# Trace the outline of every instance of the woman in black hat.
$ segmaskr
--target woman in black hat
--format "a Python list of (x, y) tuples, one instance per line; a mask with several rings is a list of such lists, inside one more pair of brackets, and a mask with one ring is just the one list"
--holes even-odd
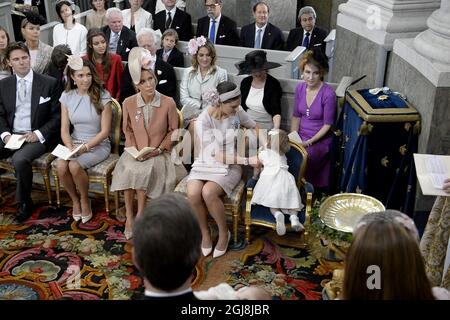
[(28, 48), (30, 52), (31, 62), (31, 66), (33, 70), (38, 73), (46, 73), (48, 69), (51, 59), (53, 48), (40, 40), (40, 27), (45, 24), (46, 24), (46, 20), (40, 15), (31, 11), (29, 12), (25, 12), (25, 17), (22, 21), (21, 26), (21, 30), (25, 43)]
[(267, 61), (266, 52), (262, 50), (255, 50), (245, 55), (245, 60), (236, 65), (239, 70), (238, 75), (245, 74), (251, 74), (242, 80), (240, 87), (242, 97), (241, 104), (244, 109), (257, 124), (259, 128), (268, 130), (273, 129), (279, 129), (281, 120), (281, 102), (282, 90), (279, 81), (267, 72), (270, 69), (281, 66), (280, 64)]

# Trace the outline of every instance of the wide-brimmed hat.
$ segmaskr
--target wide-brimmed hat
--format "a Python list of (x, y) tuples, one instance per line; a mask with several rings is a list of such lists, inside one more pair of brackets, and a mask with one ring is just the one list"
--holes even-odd
[(152, 56), (150, 52), (146, 49), (139, 47), (135, 47), (130, 50), (128, 60), (128, 64), (129, 72), (133, 82), (135, 85), (139, 84), (141, 76), (141, 69), (153, 70), (156, 59), (156, 57)]
[(235, 64), (239, 71), (238, 75), (246, 74), (250, 74), (254, 72), (276, 68), (281, 66), (281, 64), (267, 61), (266, 52), (263, 50), (255, 50), (246, 54), (244, 61), (239, 62)]

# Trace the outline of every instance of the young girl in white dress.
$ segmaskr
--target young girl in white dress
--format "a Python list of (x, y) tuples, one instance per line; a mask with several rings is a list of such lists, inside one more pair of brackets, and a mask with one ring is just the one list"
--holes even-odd
[(256, 170), (254, 173), (254, 177), (259, 174), (259, 179), (253, 191), (252, 204), (256, 204), (268, 207), (275, 218), (276, 222), (276, 230), (278, 235), (284, 235), (286, 231), (284, 214), (289, 215), (292, 229), (296, 231), (300, 231), (304, 229), (298, 218), (298, 213), (303, 207), (299, 191), (294, 177), (288, 170), (287, 159), (285, 155), (290, 149), (289, 141), (287, 133), (282, 130), (270, 130), (266, 147), (259, 152), (256, 162), (256, 168), (263, 166), (262, 171)]

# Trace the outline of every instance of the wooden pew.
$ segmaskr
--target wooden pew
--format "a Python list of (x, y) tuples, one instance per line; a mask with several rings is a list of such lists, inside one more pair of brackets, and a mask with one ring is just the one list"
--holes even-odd
[[(298, 64), (299, 60), (306, 48), (299, 46), (293, 52), (274, 50), (265, 50), (267, 53), (267, 57), (268, 61), (280, 63), (282, 66), (271, 70), (271, 74), (276, 77), (290, 79), (299, 79)], [(240, 47), (221, 45), (215, 45), (217, 56), (217, 64), (228, 71), (228, 73), (235, 74), (239, 73), (234, 63), (244, 60), (245, 55), (256, 49), (252, 48)], [(184, 41), (179, 41), (177, 47), (185, 56), (185, 66), (191, 66), (191, 57), (188, 53), (188, 42)]]

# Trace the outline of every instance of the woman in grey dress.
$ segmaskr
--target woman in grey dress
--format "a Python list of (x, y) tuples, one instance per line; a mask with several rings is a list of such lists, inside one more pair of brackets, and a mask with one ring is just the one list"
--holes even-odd
[(189, 201), (197, 213), (202, 234), (202, 243), (201, 248), (204, 256), (208, 256), (212, 251), (212, 241), (207, 218), (209, 212), (218, 225), (219, 235), (218, 241), (213, 253), (213, 259), (225, 254), (230, 236), (227, 226), (224, 206), (222, 198), (225, 194), (230, 196), (234, 187), (240, 182), (242, 171), (241, 166), (236, 163), (248, 164), (248, 159), (232, 155), (232, 164), (226, 164), (224, 157), (225, 150), (229, 152), (234, 150), (235, 144), (234, 136), (236, 130), (241, 127), (249, 129), (255, 128), (256, 124), (241, 107), (240, 90), (233, 82), (224, 81), (218, 85), (216, 93), (210, 91), (203, 95), (204, 99), (209, 100), (211, 105), (203, 111), (197, 119), (195, 126), (196, 133), (200, 143), (200, 152), (193, 164), (188, 178), (187, 195)]
[[(108, 136), (110, 132), (112, 117), (111, 98), (108, 92), (102, 89), (101, 83), (91, 62), (83, 59), (79, 56), (72, 56), (68, 58), (67, 75), (68, 83), (60, 98), (61, 106), (61, 137), (65, 146), (71, 150), (82, 144), (81, 149), (69, 160), (57, 159), (57, 165), (58, 175), (70, 197), (73, 203), (73, 211), (72, 215), (75, 221), (88, 222), (92, 217), (92, 211), (88, 194), (89, 180), (85, 170), (108, 158), (111, 148)], [(70, 125), (73, 125), (73, 131), (70, 135)]]

